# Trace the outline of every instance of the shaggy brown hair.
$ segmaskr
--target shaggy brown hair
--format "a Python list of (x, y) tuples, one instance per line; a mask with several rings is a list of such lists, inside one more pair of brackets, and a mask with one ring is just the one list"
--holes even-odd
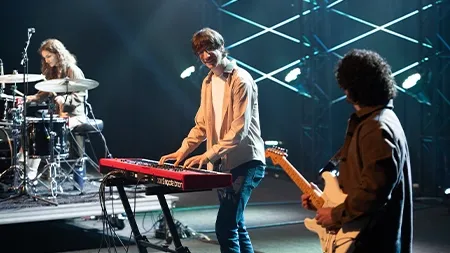
[(221, 34), (214, 30), (210, 28), (203, 28), (195, 33), (192, 38), (191, 43), (192, 41), (192, 49), (195, 55), (199, 56), (198, 55), (205, 50), (210, 51), (218, 49), (222, 52), (222, 56), (225, 57), (229, 54), (228, 53), (224, 47), (224, 40)]

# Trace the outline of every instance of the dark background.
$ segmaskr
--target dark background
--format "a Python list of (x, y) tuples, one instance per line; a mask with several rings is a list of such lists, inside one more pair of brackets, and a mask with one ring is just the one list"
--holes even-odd
[[(345, 1), (241, 0), (222, 7), (227, 1), (195, 0), (129, 0), (31, 1), (3, 1), (0, 7), (0, 57), (4, 63), (6, 75), (16, 69), (23, 74), (20, 64), (29, 26), (35, 28), (28, 51), (29, 61), (29, 73), (40, 74), (40, 57), (37, 52), (41, 42), (48, 38), (58, 38), (77, 57), (79, 65), (87, 77), (101, 84), (88, 95), (96, 117), (102, 119), (105, 124), (103, 133), (113, 157), (143, 157), (156, 160), (162, 155), (176, 150), (194, 123), (193, 119), (198, 107), (201, 81), (206, 72), (191, 51), (190, 40), (193, 33), (206, 26), (216, 29), (225, 37), (226, 45), (230, 45), (287, 19), (300, 14), (299, 18), (275, 30), (301, 42), (295, 42), (270, 32), (264, 34), (230, 49), (230, 56), (251, 67), (244, 66), (256, 79), (299, 59), (300, 63), (272, 76), (284, 83), (284, 76), (294, 67), (302, 68), (302, 75), (291, 86), (304, 88), (311, 98), (301, 95), (267, 78), (258, 81), (260, 92), (260, 113), (263, 139), (268, 140), (281, 140), (289, 151), (289, 160), (309, 178), (315, 177), (317, 171), (334, 153), (342, 143), (348, 117), (353, 108), (343, 100), (335, 103), (331, 102), (343, 95), (335, 82), (333, 71), (339, 57), (352, 48), (365, 48), (375, 50), (388, 60), (394, 73), (428, 56), (429, 60), (395, 76), (399, 86), (409, 74), (421, 71), (432, 71), (433, 77), (426, 87), (432, 106), (420, 103), (410, 95), (400, 92), (395, 102), (397, 112), (409, 139), (415, 182), (419, 183), (423, 191), (432, 194), (439, 194), (439, 187), (447, 186), (449, 142), (449, 106), (448, 69), (450, 50), (446, 41), (450, 41), (448, 1), (414, 0), (393, 1), (387, 0), (372, 1), (350, 0)], [(380, 27), (408, 14), (412, 16), (385, 28), (396, 34), (379, 31), (341, 47), (339, 45), (373, 29), (367, 22)], [(179, 74), (192, 64), (198, 69), (191, 77), (183, 80)], [(98, 156), (105, 154), (99, 137), (94, 142)], [(37, 92), (30, 83), (30, 93)], [(335, 7), (325, 8), (335, 1)], [(24, 90), (23, 84), (18, 84), (20, 90)], [(326, 50), (338, 46), (335, 51)], [(423, 46), (422, 41), (432, 47)], [(204, 151), (204, 145), (197, 153)], [(408, 40), (398, 36), (408, 36)]]

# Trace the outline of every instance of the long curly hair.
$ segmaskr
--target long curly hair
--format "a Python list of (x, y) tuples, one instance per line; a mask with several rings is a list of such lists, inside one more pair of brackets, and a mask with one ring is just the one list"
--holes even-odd
[(53, 39), (48, 39), (42, 42), (38, 52), (41, 56), (43, 51), (47, 51), (56, 55), (57, 59), (57, 64), (53, 67), (46, 63), (44, 58), (41, 59), (41, 72), (46, 78), (48, 80), (50, 79), (63, 78), (67, 76), (67, 70), (71, 64), (77, 65), (77, 62), (75, 56), (69, 52), (61, 41), (51, 38)]
[(345, 90), (349, 101), (360, 106), (376, 106), (386, 104), (388, 101), (396, 96), (395, 80), (392, 76), (391, 67), (379, 54), (373, 51), (360, 49), (354, 49), (347, 53), (338, 63), (335, 73), (337, 81), (340, 87)]

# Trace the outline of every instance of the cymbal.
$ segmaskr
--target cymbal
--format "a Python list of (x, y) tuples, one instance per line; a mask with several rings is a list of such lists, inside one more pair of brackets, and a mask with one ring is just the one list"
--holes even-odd
[(6, 94), (2, 93), (1, 95), (0, 93), (0, 100), (13, 101), (13, 96), (11, 95)]
[(90, 79), (71, 79), (65, 78), (67, 79), (54, 79), (50, 80), (42, 81), (36, 84), (35, 87), (38, 90), (48, 92), (64, 93), (67, 92), (75, 92), (88, 90), (96, 88), (99, 84), (98, 82)]
[[(0, 83), (23, 83), (24, 81), (24, 74), (11, 74), (7, 75), (0, 75)], [(41, 74), (25, 74), (25, 81), (32, 82), (41, 81), (39, 80), (43, 80), (46, 78)]]

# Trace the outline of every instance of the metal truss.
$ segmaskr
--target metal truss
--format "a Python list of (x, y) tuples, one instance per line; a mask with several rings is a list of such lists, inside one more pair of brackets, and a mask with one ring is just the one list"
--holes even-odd
[[(443, 3), (445, 1), (439, 0), (424, 6), (420, 9), (415, 10), (405, 14), (391, 21), (381, 25), (377, 25), (355, 16), (335, 8), (336, 5), (346, 0), (336, 0), (322, 7), (314, 1), (313, 4), (315, 6), (298, 14), (288, 18), (270, 27), (265, 26), (247, 18), (227, 10), (225, 8), (240, 1), (232, 0), (219, 5), (216, 1), (212, 0), (217, 7), (219, 11), (248, 24), (252, 25), (261, 29), (260, 32), (250, 35), (245, 38), (231, 44), (226, 48), (229, 49), (236, 47), (261, 36), (267, 33), (271, 33), (292, 41), (294, 43), (300, 44), (302, 40), (275, 30), (303, 16), (309, 15), (313, 12), (323, 8), (354, 21), (368, 26), (373, 28), (373, 29), (338, 44), (328, 49), (319, 38), (315, 37), (326, 53), (332, 53), (337, 57), (343, 57), (335, 52), (335, 51), (378, 32), (384, 32), (402, 39), (411, 43), (420, 44), (426, 48), (433, 49), (431, 42), (426, 43), (387, 28), (416, 15), (421, 11), (427, 11)], [(301, 92), (301, 95), (311, 98), (309, 94), (295, 87), (272, 76), (298, 64), (300, 59), (285, 65), (269, 73), (265, 73), (259, 70), (255, 67), (249, 64), (243, 62), (235, 58), (236, 61), (246, 68), (262, 76), (254, 80), (257, 82), (267, 79), (269, 79), (295, 92)], [(394, 72), (392, 76), (396, 76), (406, 71), (419, 65), (424, 59), (420, 59)], [(329, 102), (334, 103), (344, 100), (346, 96), (343, 96)], [(398, 86), (396, 86), (399, 91), (404, 92), (406, 91)], [(305, 57), (312, 57), (315, 55), (305, 55)], [(310, 3), (313, 1), (304, 1)]]
[[(437, 31), (433, 29), (436, 34), (438, 41), (436, 47), (439, 53), (436, 54), (436, 58), (428, 68), (433, 74), (435, 78), (430, 85), (432, 85), (431, 98), (431, 107), (421, 107), (422, 112), (420, 144), (421, 144), (420, 155), (420, 160), (421, 164), (418, 175), (420, 194), (438, 197), (443, 197), (445, 188), (450, 188), (450, 162), (449, 158), (450, 154), (450, 101), (448, 97), (450, 90), (448, 87), (449, 75), (447, 70), (450, 65), (450, 48), (448, 43), (444, 39), (441, 34), (445, 30), (445, 25), (442, 27), (438, 27)], [(445, 24), (441, 21), (440, 12), (436, 12), (440, 23)]]
[[(279, 22), (269, 25), (264, 25), (232, 11), (234, 5), (246, 0), (234, 0), (226, 1), (222, 4), (218, 4), (216, 0), (211, 0), (216, 6), (219, 12), (235, 19), (237, 22), (247, 24), (259, 30), (228, 45), (226, 49), (233, 49), (244, 45), (250, 41), (256, 40), (267, 34), (275, 35), (299, 47), (311, 42), (306, 40), (302, 32), (293, 35), (282, 32), (280, 28), (306, 17), (313, 20), (308, 26), (309, 36), (318, 48), (312, 53), (303, 49), (304, 55), (283, 64), (268, 72), (261, 71), (261, 67), (256, 63), (245, 62), (239, 59), (239, 55), (234, 55), (233, 59), (240, 65), (258, 75), (255, 80), (258, 83), (264, 80), (269, 80), (291, 91), (298, 93), (304, 97), (309, 98), (308, 107), (311, 113), (305, 121), (302, 132), (302, 146), (308, 146), (312, 148), (304, 150), (311, 161), (321, 156), (318, 160), (323, 161), (323, 155), (329, 155), (330, 151), (319, 153), (326, 146), (331, 146), (327, 139), (331, 136), (330, 121), (330, 107), (346, 99), (344, 95), (333, 99), (332, 94), (327, 93), (330, 89), (321, 84), (317, 84), (317, 77), (312, 76), (308, 81), (315, 91), (305, 90), (277, 78), (276, 75), (299, 65), (306, 57), (310, 60), (316, 69), (322, 66), (331, 67), (323, 61), (329, 61), (328, 55), (340, 59), (342, 56), (340, 50), (380, 32), (398, 38), (406, 43), (415, 44), (422, 53), (417, 59), (406, 64), (393, 71), (392, 76), (396, 77), (424, 64), (429, 64), (430, 59), (437, 55), (442, 58), (444, 49), (450, 56), (450, 45), (439, 32), (425, 36), (421, 33), (417, 38), (407, 35), (396, 29), (395, 25), (410, 19), (433, 15), (437, 9), (450, 1), (444, 0), (437, 0), (421, 5), (425, 0), (411, 1), (411, 5), (415, 4), (419, 6), (413, 10), (403, 13), (397, 17), (383, 24), (372, 22), (350, 11), (345, 11), (341, 4), (349, 0), (322, 1), (308, 0), (303, 1), (307, 9), (301, 9), (299, 13), (282, 18)], [(450, 123), (450, 100), (444, 95), (448, 94), (449, 88), (444, 88), (443, 80), (436, 88), (431, 103), (422, 105), (423, 116), (430, 115), (427, 123), (422, 126), (423, 137), (421, 157), (423, 161), (433, 161), (433, 173), (437, 173), (439, 167), (438, 163), (442, 161), (445, 152), (450, 154), (450, 134), (444, 134)], [(326, 42), (320, 38), (317, 30), (324, 29), (336, 15), (365, 26), (371, 29), (340, 42), (332, 41), (328, 37)], [(447, 56), (448, 61), (440, 66), (435, 65), (434, 70), (443, 73), (450, 67), (450, 57)], [(406, 95), (410, 94), (400, 86), (396, 86), (397, 90)], [(431, 181), (436, 181), (440, 176), (436, 174)], [(425, 29), (426, 23), (422, 22), (420, 29)], [(317, 164), (304, 164), (309, 167)]]

